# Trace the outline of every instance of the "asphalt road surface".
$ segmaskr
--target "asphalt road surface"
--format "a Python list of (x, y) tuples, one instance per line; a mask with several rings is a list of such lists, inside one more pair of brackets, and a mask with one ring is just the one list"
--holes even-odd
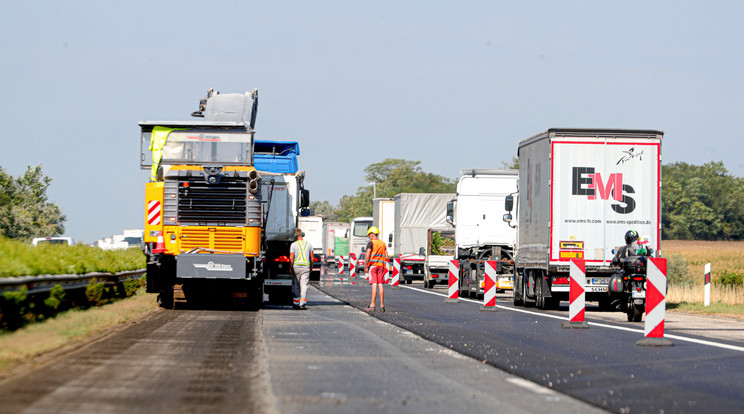
[[(588, 329), (561, 329), (561, 321), (567, 321), (567, 302), (561, 310), (552, 312), (513, 307), (510, 295), (500, 295), (496, 312), (480, 311), (480, 301), (464, 299), (457, 303), (444, 303), (447, 288), (425, 289), (419, 282), (398, 289), (386, 288), (386, 312), (375, 312), (375, 317), (468, 356), (551, 389), (614, 412), (744, 412), (744, 323), (734, 320), (686, 315), (668, 312), (665, 337), (673, 342), (674, 347), (646, 347), (635, 345), (643, 336), (643, 323), (629, 323), (622, 312), (604, 312), (588, 307), (587, 311)], [(371, 289), (363, 279), (353, 281), (343, 276), (329, 277), (318, 285), (322, 290), (352, 306), (362, 309), (368, 306)]]
[(559, 328), (567, 313), (513, 309), (506, 295), (502, 296), (497, 313), (480, 311), (478, 302), (444, 303), (445, 288), (423, 289), (420, 283), (386, 291), (386, 312), (365, 312), (371, 289), (366, 282), (328, 273), (309, 293), (309, 311), (296, 311), (287, 306), (268, 305), (259, 311), (182, 309), (156, 312), (135, 324), (0, 383), (0, 413), (47, 413), (52, 412), (111, 413), (345, 413), (349, 412), (420, 413), (481, 412), (517, 413), (664, 412), (740, 412), (744, 410), (744, 336), (741, 322), (695, 317), (696, 323), (668, 317), (669, 336), (676, 346), (665, 348), (638, 347), (635, 342), (643, 336), (642, 325), (623, 322), (623, 314), (587, 311), (590, 328), (581, 330)]

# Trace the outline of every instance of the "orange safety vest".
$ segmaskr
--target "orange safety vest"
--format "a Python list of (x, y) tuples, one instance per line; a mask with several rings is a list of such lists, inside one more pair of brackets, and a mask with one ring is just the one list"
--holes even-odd
[(373, 245), (368, 262), (370, 266), (378, 266), (387, 269), (387, 265), (388, 259), (387, 253), (386, 246), (384, 242), (380, 240), (372, 240)]

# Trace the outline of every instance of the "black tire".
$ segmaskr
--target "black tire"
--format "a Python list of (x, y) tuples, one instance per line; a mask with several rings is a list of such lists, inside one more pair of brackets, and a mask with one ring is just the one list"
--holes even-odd
[(157, 300), (159, 306), (164, 309), (174, 309), (173, 287), (171, 286), (169, 287), (163, 287), (160, 291), (158, 295)]
[(644, 305), (639, 305), (633, 304), (631, 309), (628, 313), (628, 321), (637, 322), (641, 322), (642, 320), (642, 316), (645, 310), (645, 309)]
[(513, 304), (515, 307), (518, 306), (524, 306), (524, 291), (520, 285), (520, 287), (519, 291), (522, 293), (518, 293), (517, 284), (521, 282), (521, 278), (515, 276), (515, 282), (513, 286)]

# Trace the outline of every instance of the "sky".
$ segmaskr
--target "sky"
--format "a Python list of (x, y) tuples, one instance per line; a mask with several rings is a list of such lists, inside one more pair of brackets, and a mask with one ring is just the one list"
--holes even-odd
[(86, 244), (131, 228), (144, 228), (144, 187), (149, 175), (139, 167), (140, 120), (188, 120), (209, 87), (226, 94), (259, 89), (256, 139), (300, 141), (300, 162), (312, 200), (335, 203), (365, 185), (364, 167), (391, 157), (419, 161), (424, 171), (456, 179), (463, 168), (499, 168), (516, 156), (519, 141), (553, 127), (663, 129), (662, 163), (684, 162), (696, 165), (721, 160), (732, 176), (744, 177), (744, 141), (737, 131), (744, 114), (743, 2), (655, 1), (531, 1), (521, 2), (460, 0), (456, 2), (406, 1), (127, 1), (0, 1), (3, 12), (0, 16), (0, 117), (3, 127), (0, 167), (15, 177), (39, 163), (52, 181), (47, 196), (67, 215), (66, 234)]

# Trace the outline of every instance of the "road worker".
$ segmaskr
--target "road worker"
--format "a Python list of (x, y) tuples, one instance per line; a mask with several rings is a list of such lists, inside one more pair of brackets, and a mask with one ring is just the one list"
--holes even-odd
[(372, 287), (371, 305), (364, 310), (370, 311), (374, 311), (378, 287), (379, 285), (380, 307), (380, 311), (385, 311), (384, 302), (384, 288), (385, 276), (388, 272), (387, 266), (388, 258), (386, 246), (384, 242), (378, 239), (379, 229), (375, 226), (371, 226), (368, 230), (368, 236), (370, 240), (366, 247), (365, 262), (365, 273), (369, 274)]
[(311, 269), (311, 265), (314, 261), (314, 257), (313, 248), (311, 244), (303, 239), (305, 234), (301, 229), (295, 229), (295, 235), (296, 241), (291, 244), (289, 258), (291, 265), (291, 272), (293, 276), (292, 282), (293, 304), (293, 309), (307, 310), (307, 291)]

